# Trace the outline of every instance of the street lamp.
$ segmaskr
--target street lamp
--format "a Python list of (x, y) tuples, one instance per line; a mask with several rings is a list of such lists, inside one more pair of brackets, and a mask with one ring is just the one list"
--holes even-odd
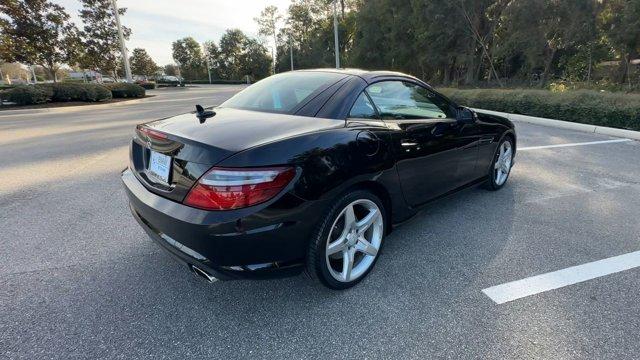
[(122, 54), (124, 62), (125, 70), (126, 81), (131, 84), (132, 78), (130, 66), (126, 47), (123, 33), (119, 17), (118, 6), (117, 8), (116, 0), (112, 0), (112, 4), (116, 22), (121, 49)]
[(290, 53), (290, 57), (291, 71), (295, 70), (294, 69), (293, 55), (292, 40), (291, 32), (289, 32), (289, 41)]
[(206, 42), (203, 46), (205, 50), (205, 57), (207, 70), (208, 72), (209, 84), (212, 84), (211, 69), (210, 60), (209, 56), (211, 55), (207, 52), (206, 46)]

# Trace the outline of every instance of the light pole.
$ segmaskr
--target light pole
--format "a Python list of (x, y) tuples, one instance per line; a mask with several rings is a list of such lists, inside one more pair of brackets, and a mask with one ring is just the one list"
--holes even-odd
[(291, 33), (289, 33), (289, 39), (290, 53), (290, 57), (291, 71), (293, 71), (294, 70), (293, 55), (292, 40)]
[(337, 9), (337, 0), (333, 0), (334, 20), (334, 37), (335, 57), (336, 69), (340, 69), (339, 48), (338, 30)]
[(273, 63), (273, 74), (276, 74), (277, 52), (277, 35), (275, 31), (275, 25), (274, 27), (274, 44), (272, 49)]
[(112, 4), (116, 22), (121, 48), (121, 50), (124, 62), (125, 70), (126, 81), (131, 84), (132, 78), (130, 66), (126, 47), (123, 33), (119, 17), (118, 6), (117, 8), (116, 0), (112, 0)]
[(209, 82), (209, 84), (212, 84), (212, 80), (210, 68), (210, 61), (209, 56), (211, 55), (207, 52), (206, 43), (205, 44), (204, 42), (203, 47), (205, 50), (205, 57), (208, 74)]

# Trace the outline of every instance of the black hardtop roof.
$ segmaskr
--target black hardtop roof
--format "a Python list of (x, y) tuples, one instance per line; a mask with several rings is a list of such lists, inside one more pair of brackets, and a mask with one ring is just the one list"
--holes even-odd
[(343, 69), (327, 68), (317, 68), (319, 69), (298, 70), (296, 71), (315, 72), (324, 72), (339, 73), (348, 75), (357, 76), (363, 79), (369, 83), (381, 77), (402, 77), (419, 80), (413, 76), (405, 74), (400, 72), (388, 71), (373, 71), (360, 69), (348, 68)]

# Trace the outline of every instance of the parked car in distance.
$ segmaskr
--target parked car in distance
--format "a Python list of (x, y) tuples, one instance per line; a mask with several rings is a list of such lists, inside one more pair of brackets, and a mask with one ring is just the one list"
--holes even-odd
[(504, 187), (509, 176), (516, 150), (516, 135), (513, 124), (505, 118), (479, 113), (454, 103), (417, 78), (397, 72), (319, 69), (284, 73), (269, 77), (245, 89), (211, 111), (198, 107), (197, 111), (139, 125), (130, 145), (130, 165), (121, 175), (133, 215), (149, 236), (199, 276), (207, 280), (272, 277), (296, 274), (303, 271), (332, 289), (345, 289), (361, 281), (375, 265), (387, 235), (394, 225), (407, 220), (428, 203), (481, 182), (491, 191)]
[(163, 75), (165, 76), (160, 76), (156, 79), (156, 83), (160, 86), (168, 86), (172, 87), (183, 86), (183, 83), (178, 77), (174, 76), (169, 76)]

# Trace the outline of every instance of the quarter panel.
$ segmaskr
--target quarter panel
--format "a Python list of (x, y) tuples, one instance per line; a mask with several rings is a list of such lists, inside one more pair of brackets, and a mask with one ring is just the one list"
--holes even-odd
[[(301, 169), (301, 174), (292, 191), (295, 196), (305, 200), (332, 200), (347, 189), (357, 184), (372, 181), (380, 184), (387, 190), (392, 201), (394, 220), (409, 216), (403, 213), (407, 210), (401, 193), (389, 139), (388, 129), (360, 124), (353, 127), (347, 127), (308, 134), (261, 146), (235, 154), (217, 165), (223, 167), (255, 167), (281, 165), (294, 165)], [(371, 147), (358, 145), (358, 135), (364, 131), (373, 134), (378, 138), (380, 146), (375, 154), (367, 155), (365, 150)]]

